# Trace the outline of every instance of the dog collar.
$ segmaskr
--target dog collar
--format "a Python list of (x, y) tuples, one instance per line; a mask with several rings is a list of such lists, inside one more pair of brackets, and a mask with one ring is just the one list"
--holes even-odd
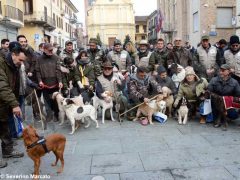
[(43, 149), (44, 147), (45, 153), (48, 153), (49, 152), (46, 146), (46, 139), (43, 137), (39, 137), (39, 139), (35, 142), (28, 146), (27, 145), (27, 149), (30, 149), (38, 145), (42, 145)]

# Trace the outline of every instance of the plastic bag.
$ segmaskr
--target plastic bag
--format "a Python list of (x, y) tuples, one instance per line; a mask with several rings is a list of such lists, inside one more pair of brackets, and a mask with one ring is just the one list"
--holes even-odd
[(15, 126), (17, 133), (17, 137), (22, 137), (24, 126), (23, 128), (22, 118), (14, 115)]

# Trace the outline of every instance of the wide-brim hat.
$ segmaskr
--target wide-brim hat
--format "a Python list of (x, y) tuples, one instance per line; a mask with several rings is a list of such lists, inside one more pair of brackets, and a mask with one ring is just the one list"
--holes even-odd
[(139, 44), (140, 45), (144, 45), (148, 46), (149, 44), (147, 40), (141, 40)]

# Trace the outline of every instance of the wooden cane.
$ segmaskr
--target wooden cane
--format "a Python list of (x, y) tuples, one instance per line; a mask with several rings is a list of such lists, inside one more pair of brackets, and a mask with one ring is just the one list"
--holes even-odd
[(43, 117), (41, 116), (43, 116), (40, 106), (39, 100), (35, 89), (34, 88), (34, 92), (37, 103), (40, 115), (40, 119), (42, 124), (43, 131), (44, 131), (46, 127), (45, 126), (45, 122), (43, 122)]
[[(118, 116), (120, 117), (128, 112), (129, 112), (138, 107), (144, 104), (146, 102), (142, 102), (144, 103), (141, 103), (133, 107), (121, 114)], [(157, 95), (149, 99), (150, 101), (153, 100), (159, 96), (160, 95)]]

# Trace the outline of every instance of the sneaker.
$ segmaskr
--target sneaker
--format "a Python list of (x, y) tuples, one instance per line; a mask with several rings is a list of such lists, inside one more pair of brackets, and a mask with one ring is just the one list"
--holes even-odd
[(5, 158), (19, 158), (24, 156), (24, 153), (16, 151), (12, 151), (11, 153), (7, 154), (3, 154), (2, 157)]
[(7, 166), (7, 162), (3, 161), (5, 160), (0, 159), (0, 168), (8, 167)]

